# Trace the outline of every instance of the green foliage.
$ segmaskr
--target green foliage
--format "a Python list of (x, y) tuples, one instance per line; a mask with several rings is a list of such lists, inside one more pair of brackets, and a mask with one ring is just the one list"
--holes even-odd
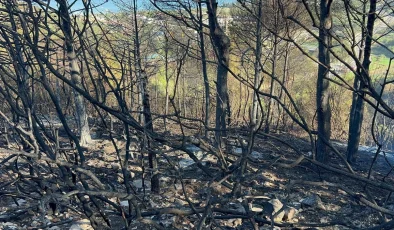
[(170, 98), (173, 94), (175, 85), (175, 79), (172, 78), (168, 79), (168, 83), (167, 81), (165, 73), (165, 67), (163, 66), (161, 66), (157, 72), (157, 74), (149, 79), (149, 82), (152, 86), (158, 90), (158, 92), (161, 96), (165, 96), (166, 91), (166, 87), (168, 87), (168, 91)]

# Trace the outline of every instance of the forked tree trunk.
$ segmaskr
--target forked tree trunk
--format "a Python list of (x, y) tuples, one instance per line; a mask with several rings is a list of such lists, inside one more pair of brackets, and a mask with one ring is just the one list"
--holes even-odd
[[(363, 37), (361, 43), (365, 38), (365, 43), (364, 50), (360, 50), (360, 59), (362, 59), (362, 67), (358, 66), (357, 69), (357, 76), (355, 76), (354, 87), (358, 92), (354, 92), (353, 95), (352, 105), (351, 109), (349, 127), (349, 135), (347, 153), (347, 160), (349, 163), (353, 163), (359, 147), (361, 130), (362, 126), (364, 109), (364, 98), (365, 94), (363, 90), (366, 86), (364, 81), (369, 78), (369, 73), (371, 50), (374, 25), (376, 18), (375, 12), (376, 10), (376, 0), (370, 0), (370, 7), (367, 22), (366, 31), (362, 30), (363, 32)], [(363, 29), (364, 25), (365, 18), (363, 18)], [(365, 4), (364, 6), (364, 13), (365, 11)], [(364, 38), (365, 31), (366, 33)]]
[(216, 88), (217, 92), (216, 101), (216, 114), (215, 137), (217, 146), (221, 147), (223, 143), (221, 138), (226, 137), (226, 122), (230, 115), (229, 100), (227, 83), (227, 79), (229, 62), (229, 58), (230, 40), (218, 23), (217, 14), (217, 4), (218, 4), (216, 0), (209, 0), (207, 3), (208, 16), (209, 20), (210, 33), (217, 55), (218, 60)]

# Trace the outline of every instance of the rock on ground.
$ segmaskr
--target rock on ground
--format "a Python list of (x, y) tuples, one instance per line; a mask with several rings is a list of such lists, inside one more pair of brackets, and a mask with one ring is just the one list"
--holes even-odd
[(324, 204), (323, 203), (320, 197), (316, 194), (312, 194), (312, 195), (305, 198), (300, 201), (301, 202), (301, 206), (303, 209), (307, 208), (311, 208), (313, 209), (318, 208), (324, 210), (325, 210)]
[[(281, 201), (277, 199), (272, 199), (269, 201), (267, 201), (273, 205), (274, 210), (273, 214), (276, 214), (281, 208), (282, 210), (283, 205)], [(282, 221), (283, 218), (285, 213), (284, 211), (280, 211), (282, 212), (278, 213), (274, 219), (274, 220), (279, 222)]]

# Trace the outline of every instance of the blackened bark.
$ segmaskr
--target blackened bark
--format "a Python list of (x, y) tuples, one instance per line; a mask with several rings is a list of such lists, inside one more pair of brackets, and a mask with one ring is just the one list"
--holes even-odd
[(165, 115), (163, 120), (164, 122), (164, 127), (166, 131), (167, 129), (166, 120), (167, 122), (166, 116), (168, 115), (169, 111), (169, 84), (170, 80), (168, 63), (169, 43), (168, 38), (166, 33), (164, 33), (165, 42), (164, 47), (165, 56), (164, 54), (165, 74), (166, 83), (165, 90)]
[[(147, 77), (144, 71), (143, 73), (142, 71), (141, 75), (143, 94), (143, 105), (144, 123), (145, 127), (148, 131), (153, 132), (153, 128), (152, 117), (150, 107), (150, 103), (149, 94), (147, 88)], [(148, 153), (149, 167), (153, 170), (153, 174), (151, 178), (151, 191), (154, 193), (158, 193), (160, 192), (160, 188), (159, 175), (155, 170), (157, 169), (157, 161), (156, 154), (152, 151), (148, 151)], [(150, 147), (150, 144), (148, 140), (148, 147)]]
[[(199, 14), (199, 31), (198, 31), (200, 46), (202, 69), (204, 83), (205, 93), (205, 117), (204, 121), (206, 126), (205, 131), (205, 137), (208, 137), (208, 131), (207, 127), (209, 127), (210, 123), (210, 91), (208, 75), (207, 70), (206, 56), (205, 49), (205, 43), (203, 29), (203, 19), (201, 1), (198, 2)], [(184, 115), (186, 116), (186, 112)]]
[[(58, 0), (59, 6), (59, 13), (62, 20), (61, 25), (64, 35), (65, 45), (67, 56), (69, 62), (71, 77), (73, 83), (78, 86), (82, 86), (82, 81), (79, 67), (78, 62), (74, 48), (71, 27), (71, 19), (68, 10), (68, 6), (66, 0)], [(74, 90), (73, 92), (76, 109), (77, 121), (80, 137), (80, 145), (84, 146), (88, 145), (91, 141), (90, 131), (88, 122), (88, 118), (85, 105), (83, 100), (83, 96), (78, 93)]]
[(332, 0), (321, 0), (320, 5), (320, 19), (319, 38), (319, 42), (318, 46), (319, 52), (318, 59), (320, 63), (318, 69), (317, 89), (316, 94), (317, 117), (318, 129), (318, 136), (316, 148), (316, 157), (318, 161), (323, 162), (327, 161), (327, 147), (325, 143), (330, 140), (331, 132), (331, 110), (329, 102), (329, 79), (328, 81), (329, 74), (330, 56), (329, 51), (330, 41), (331, 41), (329, 33), (331, 26), (332, 21), (331, 18), (330, 11)]
[(354, 87), (358, 92), (354, 92), (351, 110), (349, 126), (349, 135), (347, 153), (347, 159), (349, 163), (355, 162), (355, 157), (357, 153), (360, 141), (361, 127), (362, 127), (364, 108), (364, 97), (365, 95), (364, 90), (366, 87), (366, 81), (369, 77), (369, 73), (371, 50), (373, 33), (374, 25), (376, 18), (376, 0), (370, 0), (370, 5), (367, 22), (365, 40), (365, 45), (362, 58), (362, 66), (357, 68), (357, 72), (358, 76), (355, 77)]
[[(274, 85), (275, 82), (273, 78), (271, 78), (270, 81), (270, 95), (271, 97), (269, 99), (267, 113), (265, 124), (264, 132), (268, 134), (269, 134), (270, 130), (270, 126), (272, 122), (273, 110), (273, 106), (274, 100), (272, 97), (274, 95), (275, 83)], [(277, 58), (278, 54), (278, 49), (277, 51), (278, 45), (278, 39), (277, 35), (274, 34), (273, 37), (274, 35), (273, 48), (272, 46), (273, 51), (272, 62), (272, 76), (275, 77), (276, 77)]]
[[(138, 25), (137, 12), (137, 1), (135, 0), (133, 1), (134, 11), (134, 27), (135, 31), (134, 38), (135, 51), (134, 51), (136, 66), (136, 71), (138, 78), (140, 89), (140, 95), (142, 103), (142, 116), (145, 129), (150, 132), (153, 132), (153, 128), (152, 117), (150, 107), (150, 103), (149, 94), (147, 88), (147, 75), (142, 69), (141, 57), (140, 52), (140, 45)], [(149, 165), (153, 172), (151, 179), (151, 191), (154, 193), (159, 193), (160, 191), (159, 175), (156, 171), (157, 167), (157, 161), (156, 154), (152, 151), (148, 151), (148, 155)], [(148, 148), (151, 146), (148, 140)]]
[[(256, 25), (256, 42), (255, 53), (254, 74), (254, 86), (255, 90), (258, 90), (261, 84), (260, 69), (260, 64), (262, 53), (262, 26), (261, 24), (263, 19), (262, 16), (263, 1), (259, 0), (258, 5), (258, 16), (257, 14), (258, 19)], [(251, 122), (253, 127), (257, 128), (258, 119), (259, 113), (259, 107), (258, 94), (255, 92), (253, 95), (252, 113), (252, 117)]]
[[(287, 43), (285, 52), (284, 57), (283, 74), (282, 79), (282, 83), (284, 86), (285, 87), (287, 87), (287, 82), (289, 71), (289, 65), (290, 47), (290, 43)], [(286, 114), (284, 110), (280, 105), (278, 102), (277, 107), (278, 111), (278, 115), (275, 129), (278, 130), (280, 122), (282, 121), (283, 128), (285, 128), (286, 127), (285, 122), (285, 116)], [(281, 86), (279, 93), (279, 100), (282, 101), (282, 99), (284, 104), (285, 104), (285, 100), (287, 98), (282, 96), (284, 96), (283, 90), (283, 86), (282, 88)]]
[(209, 23), (210, 33), (217, 56), (218, 60), (217, 77), (216, 86), (217, 92), (216, 103), (216, 118), (215, 133), (216, 143), (218, 146), (222, 146), (222, 138), (226, 136), (226, 121), (229, 117), (230, 113), (227, 80), (229, 61), (230, 40), (218, 23), (217, 14), (217, 4), (218, 4), (216, 0), (209, 0), (207, 4)]

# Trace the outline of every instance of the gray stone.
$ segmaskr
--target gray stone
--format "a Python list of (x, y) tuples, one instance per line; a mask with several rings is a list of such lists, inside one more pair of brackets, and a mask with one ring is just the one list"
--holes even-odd
[(305, 198), (300, 201), (301, 202), (301, 206), (303, 209), (312, 208), (318, 208), (324, 210), (325, 210), (325, 208), (321, 199), (317, 194), (312, 194), (312, 195)]
[(115, 163), (111, 163), (111, 165), (112, 169), (117, 170), (120, 168), (119, 164)]
[(71, 230), (82, 230), (82, 229), (78, 224), (74, 224), (68, 229)]
[(56, 226), (51, 226), (53, 227), (48, 228), (48, 230), (60, 230), (60, 227)]
[(174, 203), (177, 207), (178, 206), (182, 207), (188, 204), (186, 201), (176, 198), (175, 197)]
[(165, 215), (162, 215), (160, 221), (159, 219), (159, 223), (163, 225), (164, 227), (168, 228), (172, 226), (176, 223), (176, 218), (178, 217), (171, 215), (167, 214), (163, 214)]
[[(142, 179), (136, 179), (138, 180), (135, 180), (131, 183), (138, 189), (142, 189), (143, 187)], [(149, 188), (150, 186), (150, 181), (146, 179), (145, 180), (144, 182), (145, 188)]]
[(38, 226), (39, 225), (38, 221), (34, 220), (33, 222), (32, 220), (31, 226), (34, 227)]
[(120, 201), (120, 206), (124, 207), (128, 207), (129, 206), (129, 202), (126, 200), (122, 201)]
[(229, 203), (230, 208), (236, 210), (237, 212), (246, 213), (246, 211), (242, 204), (240, 203)]
[(16, 202), (19, 204), (17, 206), (15, 203), (11, 204), (11, 208), (12, 207), (22, 206), (26, 204), (26, 200), (22, 199), (18, 199)]
[(391, 205), (387, 205), (387, 209), (394, 211), (394, 204), (389, 204)]
[(2, 225), (2, 229), (5, 230), (17, 230), (18, 228), (17, 224), (9, 222), (4, 223)]
[(250, 155), (251, 157), (257, 160), (264, 159), (264, 154), (256, 151), (252, 151)]

